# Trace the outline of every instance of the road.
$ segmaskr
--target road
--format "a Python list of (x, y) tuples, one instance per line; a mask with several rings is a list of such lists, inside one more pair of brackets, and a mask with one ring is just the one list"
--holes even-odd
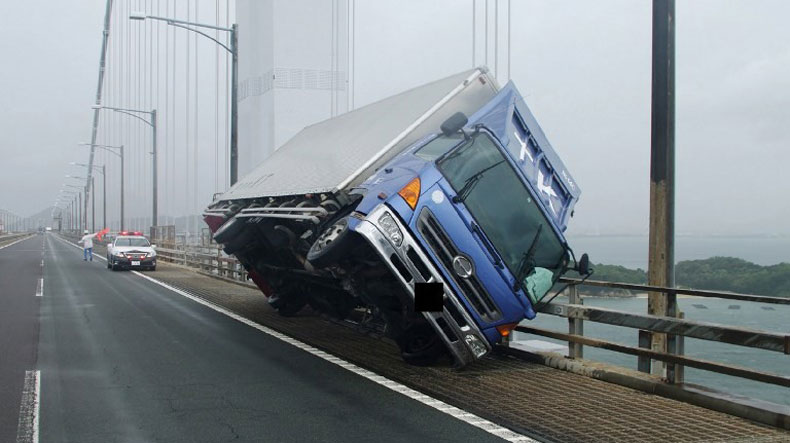
[[(29, 434), (15, 432), (21, 409), (25, 410), (23, 388), (26, 371), (40, 370), (40, 411), (36, 420), (41, 441), (108, 442), (257, 441), (501, 441), (497, 437), (266, 334), (130, 272), (110, 272), (103, 261), (83, 262), (80, 250), (51, 235), (33, 237), (0, 251), (0, 287), (2, 291), (0, 390), (0, 441), (15, 441), (18, 435), (30, 440)], [(43, 245), (44, 256), (42, 297), (36, 297)]]

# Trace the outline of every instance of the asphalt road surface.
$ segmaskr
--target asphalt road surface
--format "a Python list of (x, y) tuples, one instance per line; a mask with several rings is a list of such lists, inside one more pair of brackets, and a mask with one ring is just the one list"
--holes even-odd
[[(40, 409), (35, 422), (23, 425), (36, 427), (41, 442), (97, 442), (348, 441), (453, 441), (501, 441), (495, 436), (308, 353), (129, 272), (110, 272), (103, 260), (83, 261), (81, 251), (50, 234), (34, 237), (0, 251), (0, 442), (32, 439), (30, 432), (17, 429), (26, 413), (24, 385), (26, 372), (40, 370)], [(36, 297), (38, 280), (43, 275), (43, 296)]]

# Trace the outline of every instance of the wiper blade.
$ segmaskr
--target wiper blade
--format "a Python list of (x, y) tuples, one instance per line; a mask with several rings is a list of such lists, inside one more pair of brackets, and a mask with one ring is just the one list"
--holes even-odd
[(523, 255), (518, 268), (516, 276), (516, 281), (514, 285), (514, 291), (518, 289), (518, 287), (523, 285), (523, 280), (535, 267), (534, 257), (537, 245), (537, 242), (540, 237), (544, 225), (540, 224), (531, 244), (528, 250)]
[(465, 183), (463, 186), (452, 199), (454, 203), (462, 202), (466, 199), (473, 189), (483, 176), (485, 172), (505, 162), (505, 159), (500, 161), (480, 170), (473, 175), (466, 179)]

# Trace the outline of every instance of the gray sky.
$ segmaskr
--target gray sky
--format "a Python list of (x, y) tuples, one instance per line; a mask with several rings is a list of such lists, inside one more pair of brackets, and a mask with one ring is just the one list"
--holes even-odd
[[(790, 160), (790, 29), (784, 22), (790, 14), (790, 3), (781, 0), (679, 1), (677, 5), (677, 229), (678, 233), (749, 234), (790, 233), (790, 206), (784, 177)], [(570, 233), (647, 233), (650, 119), (650, 2), (646, 0), (575, 1), (517, 0), (512, 1), (512, 76), (541, 125), (584, 191)], [(0, 90), (3, 96), (0, 117), (0, 207), (25, 215), (50, 205), (67, 172), (69, 161), (87, 161), (86, 151), (74, 145), (89, 138), (104, 0), (0, 2)], [(471, 65), (470, 1), (402, 1), (380, 2), (357, 0), (357, 63), (355, 93), (357, 106), (426, 81), (466, 69)]]

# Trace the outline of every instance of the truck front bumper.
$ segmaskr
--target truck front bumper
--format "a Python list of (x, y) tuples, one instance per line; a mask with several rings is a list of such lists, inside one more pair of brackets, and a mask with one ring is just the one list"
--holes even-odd
[[(422, 312), (426, 319), (440, 336), (459, 366), (463, 366), (480, 358), (491, 350), (491, 346), (451, 287), (423, 251), (419, 244), (394, 213), (386, 205), (381, 204), (369, 214), (353, 229), (365, 238), (377, 252), (406, 290), (413, 301), (415, 296), (415, 284), (420, 282), (441, 283), (444, 289), (444, 306), (442, 311), (430, 312)], [(402, 233), (402, 241), (400, 245), (393, 244), (379, 223), (379, 219), (388, 212)]]

